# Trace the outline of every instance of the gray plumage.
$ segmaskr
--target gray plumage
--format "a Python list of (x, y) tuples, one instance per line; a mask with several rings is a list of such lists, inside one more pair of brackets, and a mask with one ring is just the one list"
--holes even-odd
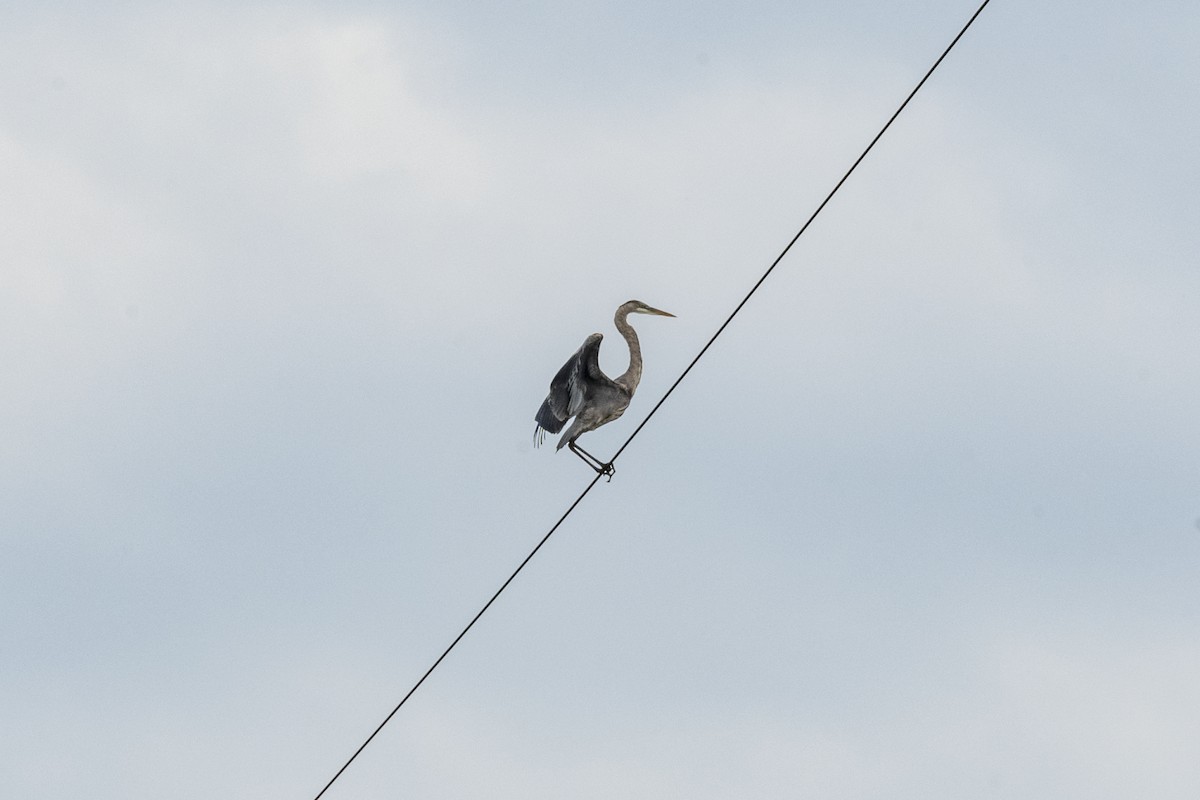
[(614, 380), (603, 373), (599, 365), (599, 349), (603, 336), (599, 333), (590, 334), (579, 349), (563, 366), (551, 381), (549, 393), (536, 415), (535, 446), (543, 444), (546, 434), (558, 434), (570, 419), (574, 418), (556, 446), (556, 451), (566, 445), (599, 472), (611, 474), (611, 465), (599, 461), (574, 444), (578, 437), (620, 417), (626, 409), (640, 381), (643, 364), (638, 336), (628, 321), (629, 314), (638, 313), (672, 317), (670, 313), (653, 308), (639, 301), (632, 300), (620, 305), (613, 322), (628, 344), (630, 353), (629, 368)]

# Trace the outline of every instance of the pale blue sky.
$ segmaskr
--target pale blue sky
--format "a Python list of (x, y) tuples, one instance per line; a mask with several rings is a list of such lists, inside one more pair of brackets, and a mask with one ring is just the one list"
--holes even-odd
[[(9, 795), (24, 798), (310, 798), (409, 688), (591, 478), (571, 454), (531, 448), (532, 418), (551, 376), (591, 331), (606, 333), (602, 364), (625, 368), (610, 314), (632, 296), (679, 315), (640, 320), (647, 372), (627, 416), (584, 440), (601, 456), (616, 449), (837, 180), (975, 7), (942, 0), (915, 3), (393, 4), (24, 4), (0, 28), (0, 498), (0, 768)], [(1200, 792), (1200, 600), (1200, 279), (1196, 210), (1200, 12), (1192, 3), (1054, 4), (996, 1), (766, 285), (567, 524), (326, 797), (565, 798), (1189, 798)]]

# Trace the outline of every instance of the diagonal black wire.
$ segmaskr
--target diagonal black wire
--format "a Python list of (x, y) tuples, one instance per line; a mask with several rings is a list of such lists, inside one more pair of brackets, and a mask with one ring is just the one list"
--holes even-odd
[(665, 393), (613, 456), (614, 462), (644, 427), (754, 294), (843, 185), (958, 42), (991, 0), (985, 0), (912, 90), (838, 182), (733, 311)]
[(598, 482), (602, 474), (598, 473), (589, 484), (514, 571), (444, 651), (386, 717), (358, 748), (315, 797), (314, 800), (319, 800), (324, 794), (416, 691), (522, 570)]
[[(612, 463), (617, 459), (654, 415), (778, 265), (842, 186), (975, 21), (991, 0), (984, 0), (971, 17), (851, 166), (728, 317), (613, 456)], [(513, 572), (392, 710), (318, 793), (313, 800), (319, 800), (432, 673), (517, 576), (599, 481), (602, 476), (599, 472)]]

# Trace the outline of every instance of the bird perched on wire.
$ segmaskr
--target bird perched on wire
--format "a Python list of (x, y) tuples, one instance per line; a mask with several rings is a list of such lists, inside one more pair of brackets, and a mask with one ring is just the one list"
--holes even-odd
[(595, 471), (611, 478), (614, 470), (611, 462), (602, 462), (576, 444), (577, 437), (620, 417), (627, 408), (640, 381), (643, 364), (638, 336), (628, 321), (628, 315), (637, 313), (671, 317), (675, 315), (649, 306), (639, 300), (629, 300), (617, 309), (614, 319), (615, 326), (625, 339), (630, 351), (629, 367), (623, 374), (612, 380), (599, 368), (599, 349), (603, 336), (599, 333), (590, 334), (579, 349), (563, 366), (551, 381), (549, 393), (537, 413), (534, 439), (535, 447), (542, 444), (547, 433), (556, 435), (570, 419), (575, 418), (557, 444), (556, 451), (566, 445)]

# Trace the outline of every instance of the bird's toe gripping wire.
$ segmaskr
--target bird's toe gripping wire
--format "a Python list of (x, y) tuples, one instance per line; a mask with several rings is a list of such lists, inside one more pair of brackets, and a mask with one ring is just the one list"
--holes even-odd
[(611, 482), (612, 477), (615, 475), (615, 468), (611, 462), (603, 462), (598, 459), (579, 446), (573, 441), (568, 441), (568, 447), (590, 467), (601, 475), (606, 476), (607, 482)]

